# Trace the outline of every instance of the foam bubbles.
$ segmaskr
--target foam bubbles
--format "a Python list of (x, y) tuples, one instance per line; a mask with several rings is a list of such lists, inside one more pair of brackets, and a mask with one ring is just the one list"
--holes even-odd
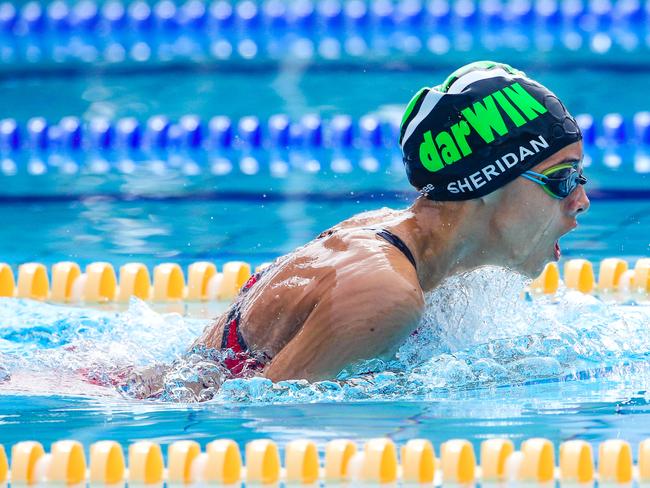
[[(440, 399), (464, 390), (521, 384), (599, 378), (600, 382), (626, 383), (650, 380), (650, 368), (645, 364), (650, 350), (650, 307), (605, 304), (596, 298), (564, 289), (554, 297), (526, 301), (520, 296), (525, 283), (521, 276), (503, 269), (486, 268), (449, 279), (425, 298), (427, 307), (418, 331), (402, 345), (392, 361), (369, 360), (354, 369), (365, 373), (342, 372), (336, 380), (312, 383), (302, 380), (274, 382), (260, 377), (228, 380), (222, 364), (225, 352), (202, 349), (187, 350), (209, 321), (184, 318), (177, 314), (158, 314), (143, 302), (133, 298), (127, 311), (121, 313), (59, 306), (14, 299), (0, 299), (0, 357), (3, 368), (0, 372), (0, 388), (51, 394), (59, 392), (97, 395), (97, 387), (85, 389), (82, 384), (103, 385), (103, 391), (118, 392), (131, 398), (181, 402), (210, 401), (217, 403), (271, 403)], [(62, 375), (79, 381), (61, 381)]]
[[(3, 364), (11, 377), (18, 375), (22, 382), (27, 371), (35, 374), (56, 372), (51, 384), (39, 384), (37, 392), (57, 392), (57, 377), (67, 376), (80, 377), (94, 384), (112, 385), (122, 383), (131, 372), (140, 368), (164, 363), (181, 356), (206, 325), (207, 321), (184, 318), (178, 314), (159, 314), (150, 309), (143, 301), (133, 298), (127, 311), (118, 313), (90, 309), (56, 306), (28, 300), (0, 299), (0, 315), (2, 322), (0, 329), (0, 352)], [(23, 384), (27, 390), (31, 385)], [(12, 385), (20, 389), (22, 385)]]

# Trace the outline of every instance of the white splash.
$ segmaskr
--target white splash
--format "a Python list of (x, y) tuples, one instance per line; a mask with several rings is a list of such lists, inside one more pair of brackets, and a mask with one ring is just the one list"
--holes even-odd
[[(0, 299), (0, 390), (93, 395), (121, 394), (175, 401), (251, 402), (256, 403), (413, 399), (439, 398), (462, 390), (541, 381), (560, 381), (598, 377), (604, 381), (625, 382), (650, 380), (647, 358), (650, 353), (650, 307), (609, 304), (592, 297), (564, 290), (553, 299), (522, 300), (521, 293), (525, 283), (523, 277), (503, 269), (486, 268), (449, 279), (426, 297), (427, 308), (418, 331), (401, 346), (394, 361), (371, 360), (364, 365), (367, 374), (314, 383), (299, 380), (274, 383), (263, 378), (225, 380), (220, 354), (186, 354), (189, 346), (210, 321), (185, 318), (178, 314), (159, 314), (135, 298), (126, 312), (118, 313), (57, 306), (12, 299)], [(89, 383), (113, 385), (101, 387)]]

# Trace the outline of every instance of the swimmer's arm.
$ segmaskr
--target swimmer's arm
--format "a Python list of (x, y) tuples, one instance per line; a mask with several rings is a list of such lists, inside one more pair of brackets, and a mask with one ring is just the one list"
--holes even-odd
[(203, 332), (191, 345), (188, 350), (190, 351), (198, 346), (203, 346), (207, 348), (220, 349), (223, 332), (227, 318), (227, 312), (224, 312), (210, 324), (206, 326)]
[(322, 299), (306, 321), (300, 331), (275, 357), (264, 372), (264, 376), (275, 381), (287, 379), (305, 379), (312, 381), (334, 378), (342, 370), (357, 362), (393, 353), (418, 325), (424, 306), (423, 294), (420, 287), (392, 273), (388, 277), (390, 282), (375, 276), (360, 285), (344, 287)]

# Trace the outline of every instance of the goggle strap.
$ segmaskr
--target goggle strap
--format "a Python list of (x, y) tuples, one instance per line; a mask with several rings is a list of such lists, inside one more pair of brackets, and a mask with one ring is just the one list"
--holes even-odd
[(546, 180), (549, 179), (544, 175), (529, 170), (521, 174), (524, 178), (542, 185), (544, 185)]

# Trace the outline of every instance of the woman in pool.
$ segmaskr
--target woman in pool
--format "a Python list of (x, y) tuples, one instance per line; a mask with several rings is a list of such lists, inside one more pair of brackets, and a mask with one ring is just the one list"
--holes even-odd
[[(305, 379), (312, 381), (336, 377), (342, 370), (354, 373), (356, 366), (371, 358), (391, 357), (403, 341), (416, 330), (424, 309), (424, 294), (434, 289), (447, 277), (485, 265), (504, 266), (534, 278), (547, 262), (560, 259), (559, 238), (577, 226), (576, 217), (589, 209), (581, 163), (583, 152), (580, 129), (561, 103), (549, 90), (507, 65), (481, 61), (458, 69), (439, 86), (420, 90), (409, 103), (401, 125), (400, 142), (409, 181), (421, 194), (407, 210), (384, 209), (359, 214), (332, 227), (305, 245), (280, 258), (248, 281), (230, 308), (203, 332), (190, 350), (204, 357), (214, 350), (226, 351), (226, 377), (264, 376), (272, 380)], [(159, 380), (147, 381), (141, 377), (145, 397), (160, 391)], [(192, 388), (199, 390), (208, 386), (204, 377)]]
[(272, 380), (296, 379), (319, 380), (334, 377), (343, 370), (354, 371), (355, 365), (372, 358), (390, 357), (404, 340), (416, 330), (423, 311), (424, 295), (452, 275), (486, 265), (504, 266), (534, 278), (547, 261), (560, 259), (559, 238), (577, 226), (576, 217), (589, 209), (581, 163), (583, 152), (580, 129), (561, 103), (549, 90), (507, 65), (480, 61), (457, 70), (438, 87), (421, 89), (410, 102), (402, 120), (400, 140), (409, 181), (421, 194), (407, 210), (384, 209), (359, 214), (321, 233), (317, 238), (283, 257), (250, 279), (228, 311), (207, 328), (194, 346), (232, 350), (225, 364), (232, 378), (260, 374)]

